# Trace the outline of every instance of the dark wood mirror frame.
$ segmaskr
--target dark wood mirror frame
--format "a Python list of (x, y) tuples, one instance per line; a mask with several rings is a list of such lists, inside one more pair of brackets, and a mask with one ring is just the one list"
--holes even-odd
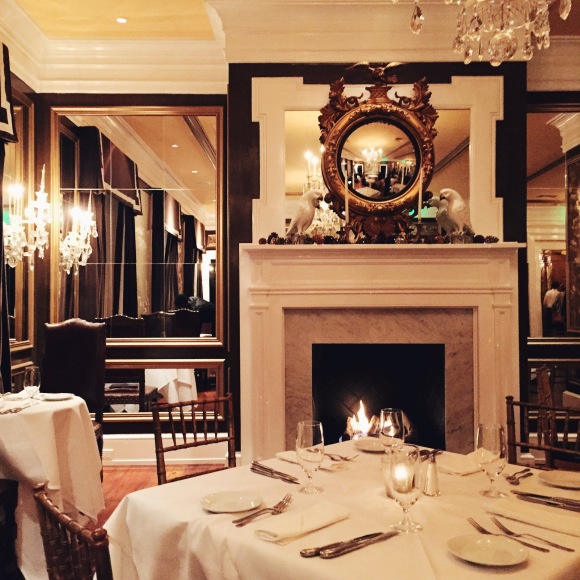
[[(321, 133), (320, 140), (324, 147), (321, 162), (322, 173), (334, 211), (340, 214), (345, 210), (347, 194), (350, 219), (349, 227), (356, 232), (363, 231), (371, 236), (381, 232), (389, 235), (410, 224), (411, 218), (404, 211), (417, 206), (430, 181), (434, 168), (434, 151), (433, 140), (436, 135), (434, 125), (438, 115), (429, 101), (431, 95), (426, 80), (422, 79), (413, 84), (413, 97), (401, 96), (395, 91), (393, 100), (388, 95), (398, 78), (388, 73), (386, 68), (373, 70), (374, 85), (367, 87), (371, 97), (361, 102), (360, 97), (346, 96), (344, 77), (330, 85), (329, 102), (321, 111), (319, 122)], [(409, 138), (415, 152), (417, 169), (406, 186), (399, 194), (385, 200), (370, 199), (357, 194), (342, 166), (343, 149), (346, 141), (356, 129), (373, 123), (392, 125), (404, 132)]]
[[(224, 108), (220, 106), (178, 106), (51, 106), (51, 190), (53, 194), (53, 219), (51, 237), (51, 268), (50, 275), (52, 288), (59, 289), (61, 284), (61, 275), (59, 269), (59, 245), (60, 233), (58, 192), (60, 191), (60, 169), (59, 143), (63, 118), (73, 115), (94, 116), (112, 115), (116, 116), (127, 115), (135, 116), (142, 115), (172, 116), (183, 115), (212, 115), (216, 117), (217, 134), (216, 139), (217, 146), (216, 167), (216, 265), (215, 269), (216, 283), (216, 312), (214, 336), (193, 338), (126, 338), (107, 339), (107, 347), (122, 349), (128, 347), (148, 348), (155, 347), (220, 347), (224, 345), (224, 272), (223, 213), (224, 129)], [(57, 321), (59, 316), (59, 291), (51, 292), (50, 311), (50, 321)]]

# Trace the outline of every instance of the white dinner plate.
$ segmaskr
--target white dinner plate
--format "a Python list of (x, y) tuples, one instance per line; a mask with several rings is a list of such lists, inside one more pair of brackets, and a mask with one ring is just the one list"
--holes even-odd
[(477, 564), (488, 566), (513, 566), (524, 562), (528, 557), (528, 550), (523, 546), (512, 539), (507, 537), (476, 534), (469, 534), (455, 537), (449, 540), (447, 544), (448, 550), (455, 556), (466, 561)]
[(74, 398), (74, 395), (70, 393), (43, 393), (39, 396), (44, 400), (47, 401), (59, 401), (66, 400)]
[(235, 513), (250, 510), (259, 507), (263, 502), (262, 497), (257, 494), (249, 492), (227, 491), (222, 492), (217, 492), (206, 496), (201, 500), (202, 506), (205, 510), (214, 513)]
[(362, 437), (354, 441), (354, 446), (363, 451), (372, 452), (382, 452), (386, 451), (379, 439), (370, 437)]
[(556, 470), (552, 471), (542, 471), (538, 476), (541, 481), (551, 486), (568, 489), (580, 489), (580, 472), (574, 472), (562, 470)]

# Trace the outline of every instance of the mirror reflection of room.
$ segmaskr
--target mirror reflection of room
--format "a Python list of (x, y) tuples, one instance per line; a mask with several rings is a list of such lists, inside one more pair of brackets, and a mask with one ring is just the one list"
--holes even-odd
[(60, 167), (61, 233), (59, 319), (77, 317), (106, 323), (107, 338), (190, 338), (215, 336), (216, 269), (216, 251), (215, 247), (217, 180), (216, 117), (209, 115), (110, 115), (70, 115), (60, 118)]

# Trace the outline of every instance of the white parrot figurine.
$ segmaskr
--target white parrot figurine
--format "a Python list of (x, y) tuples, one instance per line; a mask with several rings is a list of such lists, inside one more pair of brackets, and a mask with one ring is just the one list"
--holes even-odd
[(310, 226), (314, 218), (316, 208), (318, 208), (323, 197), (321, 190), (311, 189), (304, 193), (298, 203), (298, 209), (288, 228), (287, 235), (303, 235)]
[(452, 232), (453, 225), (450, 220), (448, 214), (448, 203), (447, 199), (442, 199), (438, 197), (434, 196), (427, 202), (429, 206), (437, 208), (436, 219), (439, 228), (439, 232), (442, 233), (442, 229), (446, 234)]
[(473, 235), (474, 231), (471, 225), (469, 217), (469, 209), (468, 205), (457, 191), (449, 188), (445, 188), (440, 191), (440, 200), (446, 200), (448, 204), (447, 211), (448, 220), (451, 230), (446, 233), (464, 232)]

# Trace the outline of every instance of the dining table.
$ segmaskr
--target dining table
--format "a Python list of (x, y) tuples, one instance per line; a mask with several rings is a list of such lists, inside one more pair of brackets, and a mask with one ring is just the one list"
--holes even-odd
[(82, 517), (96, 522), (98, 514), (105, 508), (101, 480), (101, 462), (89, 412), (84, 399), (68, 393), (42, 393), (32, 400), (22, 393), (0, 395), (0, 478), (18, 481), (18, 498), (16, 510), (17, 537), (16, 548), (19, 568), (26, 579), (41, 580), (48, 577), (41, 535), (33, 492), (33, 485), (46, 482), (49, 496), (62, 510), (74, 517)]
[[(561, 489), (547, 485), (538, 469), (514, 487), (501, 477), (498, 486), (508, 497), (488, 500), (479, 493), (490, 485), (487, 476), (474, 464), (469, 457), (444, 451), (435, 457), (436, 484), (435, 495), (421, 494), (410, 510), (414, 520), (424, 526), (420, 532), (397, 535), (334, 558), (304, 557), (299, 553), (304, 549), (318, 547), (374, 533), (391, 531), (391, 525), (403, 519), (401, 506), (387, 496), (381, 467), (384, 453), (377, 444), (366, 448), (353, 440), (325, 446), (325, 451), (337, 453), (352, 459), (338, 462), (325, 456), (321, 469), (314, 474), (315, 483), (323, 492), (310, 495), (299, 492), (300, 485), (255, 472), (250, 464), (134, 492), (123, 499), (104, 526), (109, 534), (114, 577), (143, 580), (164, 578), (171, 569), (171, 579), (251, 580), (346, 579), (365, 577), (405, 580), (484, 579), (499, 574), (515, 579), (571, 579), (580, 577), (580, 513), (521, 501), (510, 490), (580, 499), (579, 489)], [(490, 518), (495, 513), (502, 522), (518, 532), (532, 533), (563, 546), (570, 551), (549, 547), (544, 551), (528, 548), (512, 540), (479, 534), (467, 520), (471, 517), (490, 531), (500, 533)], [(292, 449), (259, 462), (304, 483), (305, 477)], [(293, 498), (281, 514), (267, 514), (240, 528), (232, 522), (259, 506), (273, 506), (289, 493)], [(486, 550), (484, 564), (473, 562), (481, 540), (509, 543), (510, 560), (502, 559), (503, 544)], [(508, 465), (504, 472), (513, 473), (519, 467)], [(456, 545), (468, 545), (467, 557)]]
[(197, 399), (197, 388), (194, 368), (159, 368), (157, 369), (145, 369), (145, 385), (149, 387), (155, 387), (168, 403), (193, 400)]

